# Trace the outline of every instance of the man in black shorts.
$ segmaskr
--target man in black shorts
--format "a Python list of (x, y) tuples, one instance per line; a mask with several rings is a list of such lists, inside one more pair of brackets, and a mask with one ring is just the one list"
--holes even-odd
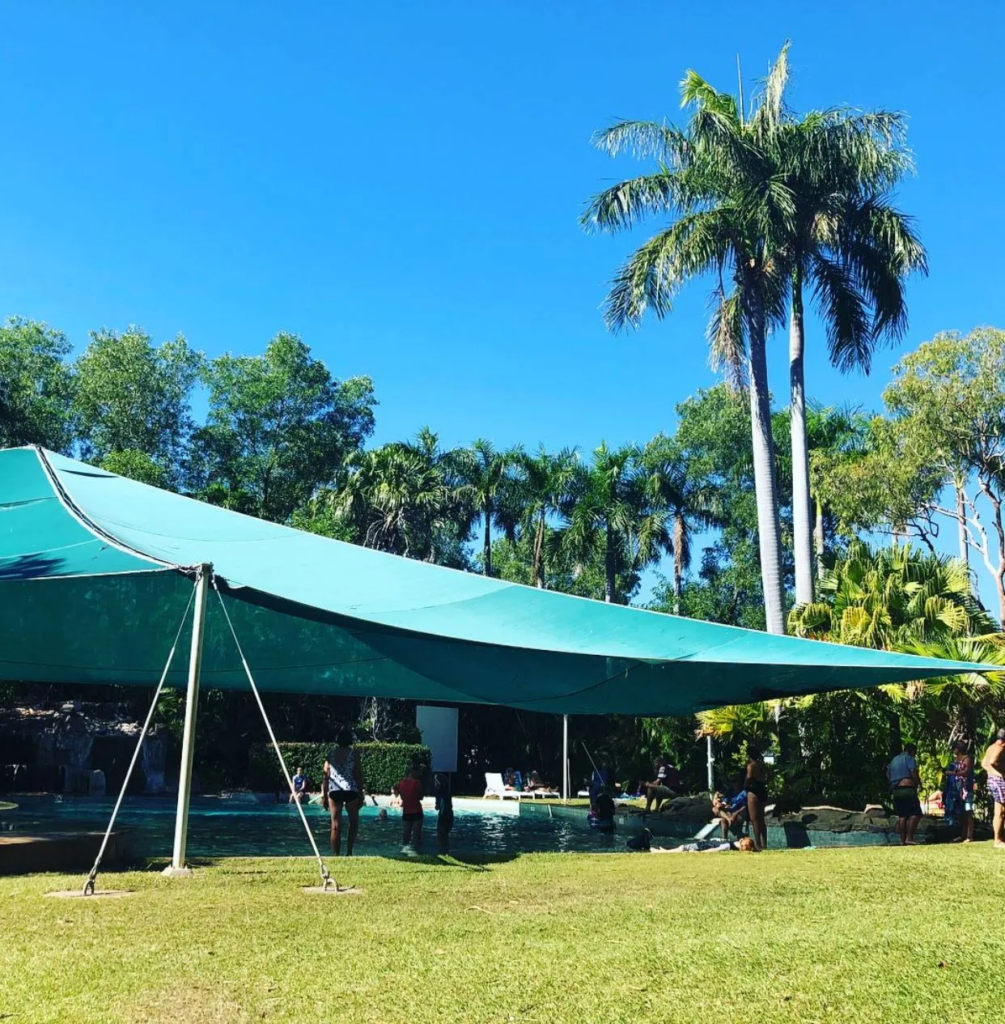
[(915, 833), (922, 816), (922, 810), (918, 794), (920, 786), (920, 776), (916, 757), (917, 749), (915, 744), (909, 743), (904, 745), (903, 751), (892, 759), (888, 768), (888, 777), (894, 809), (898, 819), (897, 830), (902, 845), (915, 845)]

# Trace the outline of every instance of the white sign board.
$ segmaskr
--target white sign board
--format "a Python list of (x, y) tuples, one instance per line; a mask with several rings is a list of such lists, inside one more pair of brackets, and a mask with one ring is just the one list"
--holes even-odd
[(458, 712), (457, 708), (418, 705), (416, 709), (416, 723), (421, 733), (423, 744), (431, 749), (431, 766), (433, 771), (452, 773), (457, 771), (458, 726)]

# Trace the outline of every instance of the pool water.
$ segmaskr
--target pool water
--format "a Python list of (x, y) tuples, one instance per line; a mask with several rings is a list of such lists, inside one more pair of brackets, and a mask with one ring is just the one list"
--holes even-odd
[[(295, 806), (283, 804), (272, 805), (231, 800), (205, 798), (193, 801), (189, 817), (188, 852), (192, 857), (306, 855), (312, 853)], [(586, 826), (586, 811), (574, 818), (550, 817), (547, 813), (519, 814), (514, 806), (504, 809), (456, 809), (450, 844), (452, 853), (494, 855), (560, 851), (597, 852), (624, 851), (626, 835), (604, 836)], [(17, 797), (18, 810), (0, 813), (0, 832), (103, 831), (109, 819), (114, 801), (90, 798), (43, 798)], [(171, 856), (176, 806), (173, 799), (126, 798), (115, 826), (132, 830), (128, 848), (138, 857)], [(401, 854), (401, 811), (390, 810), (386, 821), (379, 820), (377, 807), (362, 808), (355, 854), (385, 856)], [(329, 853), (329, 815), (318, 804), (303, 807), (309, 824), (323, 855)], [(435, 812), (425, 814), (424, 852), (436, 853)]]

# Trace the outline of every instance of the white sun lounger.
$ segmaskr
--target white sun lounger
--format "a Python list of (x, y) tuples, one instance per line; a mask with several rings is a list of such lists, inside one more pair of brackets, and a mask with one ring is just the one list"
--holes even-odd
[(560, 798), (561, 794), (551, 789), (537, 789), (535, 790), (525, 790), (518, 793), (518, 797), (531, 799), (544, 798), (552, 798), (550, 799)]
[(496, 797), (502, 800), (509, 798), (519, 800), (521, 793), (515, 790), (506, 788), (501, 773), (495, 773), (485, 772), (486, 787), (483, 798)]

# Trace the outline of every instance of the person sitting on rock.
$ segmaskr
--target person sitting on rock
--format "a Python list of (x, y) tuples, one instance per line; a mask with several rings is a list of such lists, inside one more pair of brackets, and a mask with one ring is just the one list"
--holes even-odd
[(730, 794), (725, 796), (719, 792), (715, 794), (713, 800), (713, 814), (720, 819), (722, 840), (727, 840), (731, 831), (739, 835), (748, 819), (747, 802), (747, 791), (741, 788), (738, 792), (735, 785), (730, 787)]
[(656, 772), (656, 778), (651, 782), (645, 783), (644, 788), (646, 803), (644, 813), (647, 814), (651, 812), (658, 813), (664, 800), (670, 799), (674, 796), (679, 785), (679, 774), (676, 768), (661, 756), (656, 758), (654, 765)]

